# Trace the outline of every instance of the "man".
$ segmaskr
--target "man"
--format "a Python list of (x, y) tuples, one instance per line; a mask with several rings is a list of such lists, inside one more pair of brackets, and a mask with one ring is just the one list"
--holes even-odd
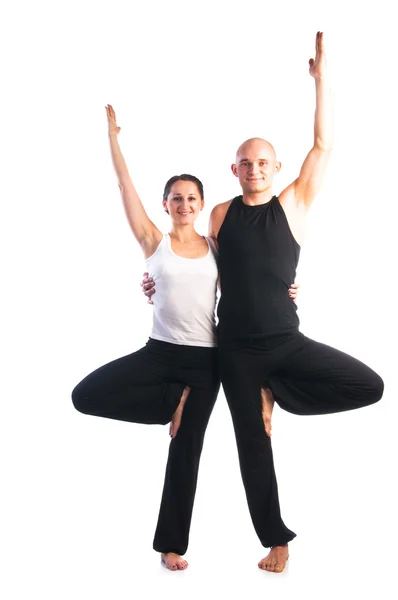
[[(303, 164), (298, 178), (277, 197), (272, 192), (273, 177), (281, 168), (272, 146), (267, 141), (256, 138), (244, 142), (238, 150), (232, 171), (239, 179), (243, 195), (214, 207), (210, 219), (210, 235), (218, 241), (221, 296), (218, 311), (221, 379), (233, 420), (238, 447), (241, 470), (253, 523), (262, 544), (272, 549), (267, 557), (260, 561), (259, 568), (278, 572), (282, 571), (288, 557), (288, 542), (296, 535), (286, 528), (280, 516), (278, 496), (270, 440), (263, 429), (261, 386), (267, 385), (282, 408), (297, 414), (321, 414), (353, 409), (376, 402), (382, 396), (383, 383), (379, 376), (363, 364), (343, 353), (308, 339), (300, 333), (296, 307), (286, 293), (290, 283), (294, 281), (306, 215), (321, 185), (332, 147), (332, 109), (327, 80), (323, 33), (316, 34), (316, 57), (310, 60), (310, 75), (315, 79), (316, 97), (314, 144)], [(268, 420), (272, 411), (272, 402), (268, 402)]]
[(314, 144), (303, 164), (298, 178), (277, 197), (272, 192), (273, 177), (281, 168), (271, 143), (259, 138), (249, 139), (239, 147), (232, 170), (239, 179), (243, 194), (214, 208), (210, 217), (210, 235), (218, 242), (221, 295), (218, 310), (218, 337), (221, 378), (233, 421), (238, 448), (241, 471), (253, 524), (263, 546), (271, 548), (270, 553), (257, 564), (261, 569), (277, 572), (284, 570), (288, 556), (288, 544), (296, 535), (285, 526), (281, 518), (270, 438), (264, 429), (264, 420), (269, 433), (273, 399), (261, 389), (269, 387), (278, 404), (287, 411), (297, 414), (323, 414), (359, 408), (379, 401), (383, 392), (383, 381), (374, 371), (350, 356), (309, 339), (300, 333), (296, 306), (286, 293), (295, 277), (306, 215), (321, 185), (332, 147), (332, 109), (327, 80), (323, 33), (316, 34), (316, 57), (308, 62), (310, 74), (315, 80), (316, 96)]

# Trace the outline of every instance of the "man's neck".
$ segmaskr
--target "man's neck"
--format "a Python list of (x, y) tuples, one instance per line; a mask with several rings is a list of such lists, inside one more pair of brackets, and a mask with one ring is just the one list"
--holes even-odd
[(243, 203), (252, 206), (264, 204), (270, 201), (273, 197), (273, 193), (271, 189), (268, 189), (263, 192), (251, 193), (247, 193), (243, 192)]

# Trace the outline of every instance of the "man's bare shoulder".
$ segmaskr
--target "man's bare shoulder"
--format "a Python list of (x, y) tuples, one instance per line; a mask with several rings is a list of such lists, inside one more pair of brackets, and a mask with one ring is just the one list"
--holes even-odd
[(220, 216), (226, 213), (228, 209), (232, 202), (232, 198), (231, 200), (217, 204), (212, 210), (211, 214), (215, 216)]
[(209, 235), (215, 239), (217, 238), (218, 232), (222, 224), (228, 210), (232, 202), (232, 199), (225, 202), (216, 205), (212, 210), (210, 215), (209, 228)]

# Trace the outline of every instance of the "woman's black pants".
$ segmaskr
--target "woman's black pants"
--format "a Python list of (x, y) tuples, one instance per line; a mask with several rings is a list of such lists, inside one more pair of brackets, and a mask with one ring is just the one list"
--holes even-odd
[(154, 424), (165, 424), (169, 422), (179, 403), (185, 386), (190, 386), (191, 390), (184, 407), (181, 424), (176, 437), (171, 439), (159, 516), (153, 546), (156, 551), (184, 554), (187, 548), (200, 459), (205, 432), (219, 389), (218, 350), (213, 348), (186, 346), (150, 339), (144, 348), (101, 367), (83, 379), (72, 392), (73, 405), (82, 413), (137, 423)]

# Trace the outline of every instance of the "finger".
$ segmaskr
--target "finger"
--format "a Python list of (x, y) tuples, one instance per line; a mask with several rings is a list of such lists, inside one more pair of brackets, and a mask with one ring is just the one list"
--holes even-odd
[(323, 33), (321, 32), (319, 32), (318, 41), (318, 51), (321, 53), (323, 50)]

